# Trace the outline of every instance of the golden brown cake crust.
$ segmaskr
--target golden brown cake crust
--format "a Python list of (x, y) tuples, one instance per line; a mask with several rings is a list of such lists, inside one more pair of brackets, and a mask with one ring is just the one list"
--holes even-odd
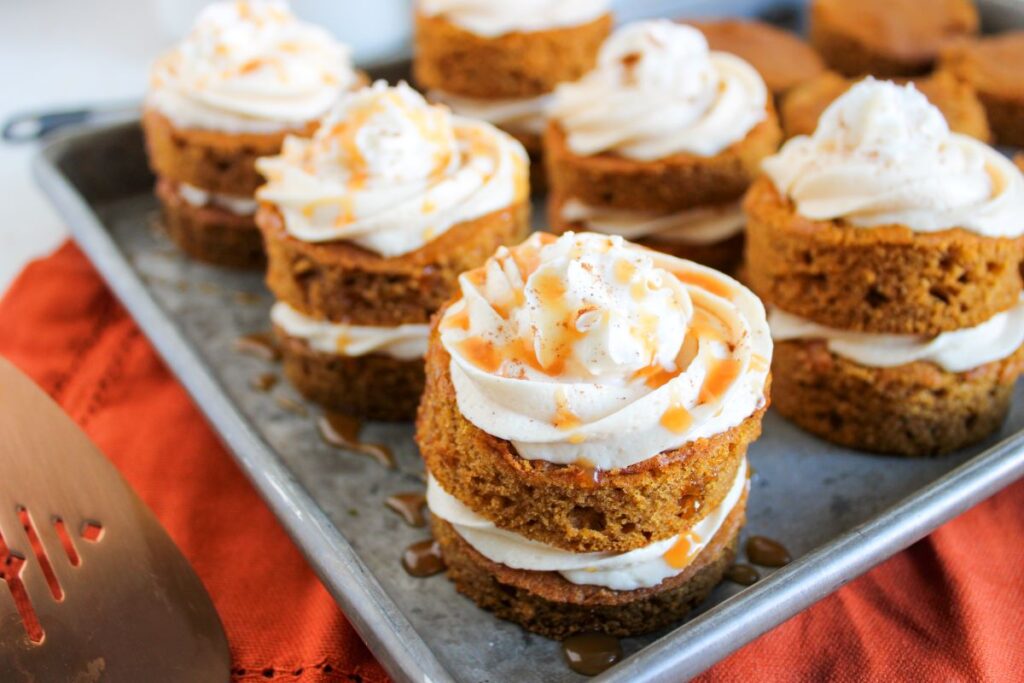
[[(929, 76), (912, 80), (915, 86), (934, 105), (942, 112), (951, 130), (989, 142), (991, 135), (985, 109), (971, 86), (959, 80), (947, 71), (938, 71)], [(823, 111), (836, 99), (850, 88), (856, 81), (842, 77), (834, 72), (827, 72), (794, 88), (783, 98), (780, 110), (780, 116), (786, 138), (812, 134)]]
[(535, 97), (551, 92), (558, 83), (577, 80), (594, 66), (598, 50), (611, 30), (612, 16), (607, 14), (585, 24), (539, 31), (510, 33), (495, 37), (480, 36), (460, 27), (440, 16), (430, 17), (417, 13), (415, 20), (415, 38), (413, 70), (416, 83), (424, 89), (436, 89), (467, 97), (486, 98), (518, 98)]
[(595, 482), (595, 471), (576, 465), (559, 465), (520, 458), (511, 442), (489, 435), (468, 421), (460, 413), (450, 375), (450, 357), (438, 338), (437, 323), (444, 310), (436, 316), (426, 360), (426, 385), (417, 417), (416, 439), (427, 468), (447, 492), (500, 527), (553, 546), (579, 552), (632, 550), (684, 532), (716, 506), (727, 494), (750, 442), (758, 438), (765, 406), (735, 428), (711, 438), (696, 441), (625, 468), (601, 472)]
[(772, 106), (769, 102), (766, 119), (757, 125), (742, 139), (714, 156), (708, 157), (682, 153), (654, 161), (642, 162), (609, 153), (590, 156), (578, 156), (568, 148), (566, 134), (556, 122), (550, 123), (545, 134), (545, 159), (549, 186), (552, 192), (565, 197), (574, 197), (589, 205), (668, 212), (733, 201), (741, 197), (753, 178), (758, 174), (761, 160), (776, 151), (781, 140), (781, 132)]
[(816, 76), (825, 70), (824, 62), (811, 46), (795, 34), (762, 21), (746, 19), (723, 19), (708, 21), (685, 20), (687, 24), (699, 29), (705, 36), (711, 49), (735, 54), (749, 63), (760, 73), (770, 91), (777, 96), (800, 83)]
[(943, 454), (980, 441), (997, 430), (1005, 418), (1016, 381), (1024, 369), (1024, 346), (1007, 359), (990, 363), (966, 372), (952, 374), (929, 362), (917, 362), (890, 368), (869, 368), (831, 353), (820, 339), (777, 342), (773, 364), (776, 391), (774, 404), (778, 411), (804, 429), (825, 439), (851, 448), (909, 456), (926, 456)]
[[(637, 239), (632, 241), (654, 250), (680, 258), (696, 262), (727, 273), (732, 272), (742, 262), (745, 236), (741, 233), (722, 241), (710, 244), (688, 244), (651, 237)], [(578, 222), (567, 221), (562, 216), (562, 207), (565, 200), (559, 196), (551, 194), (548, 200), (548, 221), (551, 231), (558, 234), (568, 231), (586, 231), (587, 227)]]
[(755, 181), (743, 204), (748, 217), (746, 271), (752, 289), (767, 303), (818, 323), (846, 330), (928, 335), (978, 325), (1017, 303), (1022, 285), (1020, 267), (1024, 252), (1024, 238), (987, 238), (958, 228), (929, 234), (915, 233), (904, 226), (856, 228), (833, 221), (813, 221), (798, 215), (790, 202), (781, 197), (767, 176)]
[(405, 421), (413, 419), (422, 392), (424, 377), (422, 359), (402, 360), (382, 354), (370, 354), (354, 357), (327, 353), (310, 348), (306, 341), (289, 335), (280, 328), (275, 326), (275, 336), (280, 347), (284, 374), (292, 385), (305, 397), (327, 409), (370, 420)]
[(654, 587), (629, 591), (617, 591), (597, 586), (575, 585), (555, 572), (539, 572), (514, 569), (487, 559), (474, 549), (446, 522), (435, 517), (432, 521), (433, 533), (441, 546), (450, 578), (459, 591), (499, 617), (519, 624), (528, 630), (555, 639), (583, 632), (599, 632), (621, 637), (654, 631), (680, 619), (700, 604), (720, 581), (736, 556), (739, 532), (745, 518), (746, 493), (705, 548), (684, 571)]
[(501, 245), (519, 243), (529, 231), (529, 202), (525, 200), (518, 204), (454, 226), (418, 250), (397, 257), (385, 258), (347, 242), (310, 243), (294, 238), (285, 229), (280, 212), (272, 206), (263, 204), (257, 215), (257, 222), (264, 236), (268, 259), (267, 284), (277, 299), (308, 315), (338, 322), (367, 325), (396, 325), (406, 323), (427, 323), (431, 315), (457, 290), (457, 277), (462, 272), (480, 265)]
[(158, 179), (155, 191), (163, 209), (163, 224), (171, 240), (192, 258), (216, 265), (236, 268), (259, 269), (265, 265), (265, 260), (261, 235), (255, 224), (254, 217), (235, 214), (222, 208), (212, 206), (196, 207), (186, 202), (179, 193), (175, 183), (166, 179)]
[(954, 38), (976, 34), (979, 28), (979, 18), (972, 0), (932, 0), (925, 6), (917, 0), (814, 0), (811, 6), (809, 31), (811, 42), (830, 67), (846, 76), (872, 74), (879, 77), (913, 76), (928, 72), (934, 64), (942, 47)]
[(150, 165), (156, 175), (176, 182), (189, 184), (207, 191), (249, 198), (264, 181), (255, 168), (256, 158), (278, 154), (286, 134), (309, 135), (315, 131), (316, 122), (312, 122), (302, 129), (265, 133), (230, 133), (208, 130), (176, 128), (166, 116), (151, 108), (143, 110), (142, 122)]
[(1024, 31), (1015, 31), (969, 41), (960, 41), (943, 50), (941, 64), (976, 89), (988, 115), (989, 122), (999, 144), (1017, 146), (1024, 146), (1024, 78), (1021, 73), (1024, 62)]

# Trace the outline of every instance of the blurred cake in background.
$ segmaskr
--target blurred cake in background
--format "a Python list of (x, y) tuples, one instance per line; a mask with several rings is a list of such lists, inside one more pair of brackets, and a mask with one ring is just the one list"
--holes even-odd
[(268, 182), (257, 191), (261, 207), (256, 218), (266, 243), (268, 261), (267, 284), (277, 300), (270, 315), (281, 347), (285, 375), (304, 396), (328, 409), (370, 419), (400, 420), (412, 418), (423, 383), (423, 361), (430, 317), (456, 291), (458, 273), (480, 265), (500, 245), (520, 241), (529, 230), (528, 159), (518, 141), (486, 123), (453, 117), (446, 107), (430, 105), (405, 83), (393, 88), (380, 82), (346, 96), (322, 123), (311, 139), (288, 137), (279, 156), (260, 159), (257, 166)]
[(602, 47), (596, 68), (579, 81), (558, 86), (545, 139), (545, 153), (550, 188), (549, 221), (554, 231), (592, 231), (620, 235), (649, 247), (724, 270), (738, 264), (742, 254), (744, 220), (739, 201), (758, 171), (761, 160), (775, 151), (781, 137), (770, 92), (756, 70), (736, 55), (709, 51), (704, 35), (692, 27), (665, 20), (629, 24), (617, 30)]
[(142, 119), (150, 163), (157, 177), (157, 193), (163, 208), (168, 235), (187, 253), (198, 259), (226, 266), (259, 267), (263, 262), (261, 239), (254, 218), (258, 204), (252, 195), (262, 181), (255, 167), (256, 158), (277, 153), (287, 134), (309, 135), (342, 93), (358, 85), (361, 77), (353, 70), (346, 47), (334, 41), (325, 30), (296, 20), (285, 3), (268, 0), (240, 0), (212, 4), (201, 12), (188, 36), (154, 65)]
[(951, 132), (940, 112), (912, 87), (867, 79), (849, 89), (824, 112), (813, 135), (793, 138), (762, 165), (766, 174), (753, 185), (744, 204), (748, 215), (747, 273), (751, 286), (765, 301), (776, 346), (773, 370), (775, 405), (780, 413), (816, 435), (848, 447), (913, 456), (944, 453), (981, 440), (999, 428), (1007, 412), (1016, 380), (1024, 368), (1024, 303), (1021, 273), (1024, 243), (1024, 176), (1004, 155), (973, 138)]
[(500, 249), (485, 265), (460, 277), (461, 291), (435, 320), (427, 357), (427, 383), (417, 420), (417, 441), (428, 471), (428, 501), (434, 533), (456, 588), (485, 608), (532, 631), (557, 639), (588, 630), (622, 636), (655, 630), (682, 617), (708, 595), (733, 560), (745, 514), (748, 485), (747, 446), (758, 437), (767, 399), (772, 345), (763, 307), (753, 294), (727, 276), (707, 268), (633, 245), (616, 236), (567, 233), (559, 237), (537, 232), (521, 245)]
[(800, 37), (789, 31), (755, 19), (721, 19), (717, 20), (684, 20), (703, 33), (711, 50), (731, 53), (745, 60), (759, 72), (776, 100), (795, 86), (823, 73), (826, 67), (817, 52)]
[(526, 147), (531, 159), (531, 181), (535, 191), (543, 190), (542, 138), (552, 91), (559, 83), (576, 80), (593, 67), (598, 49), (611, 30), (610, 0), (518, 0), (417, 0), (415, 4), (414, 79), (429, 99), (447, 104), (456, 114), (487, 121), (514, 135)]
[[(985, 109), (974, 90), (970, 85), (959, 80), (947, 71), (939, 70), (928, 76), (912, 79), (914, 86), (935, 106), (941, 111), (952, 131), (974, 137), (984, 142), (991, 141), (991, 134)], [(856, 80), (845, 78), (833, 72), (826, 72), (794, 88), (781, 100), (780, 115), (785, 137), (813, 134), (821, 115), (833, 101), (853, 86)]]
[(979, 18), (973, 0), (811, 0), (809, 30), (811, 42), (832, 69), (846, 76), (873, 75), (881, 77), (921, 76), (932, 69), (943, 46), (956, 38), (975, 35), (979, 30)]
[(943, 51), (941, 64), (975, 89), (985, 108), (997, 144), (1024, 147), (1024, 31), (1016, 31), (970, 40), (959, 41)]

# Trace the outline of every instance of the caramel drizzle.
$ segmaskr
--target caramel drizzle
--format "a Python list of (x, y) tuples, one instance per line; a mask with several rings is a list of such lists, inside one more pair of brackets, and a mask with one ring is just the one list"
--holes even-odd
[(675, 570), (683, 569), (689, 565), (692, 559), (698, 552), (702, 541), (701, 537), (692, 531), (680, 535), (678, 539), (672, 546), (663, 556), (664, 561)]

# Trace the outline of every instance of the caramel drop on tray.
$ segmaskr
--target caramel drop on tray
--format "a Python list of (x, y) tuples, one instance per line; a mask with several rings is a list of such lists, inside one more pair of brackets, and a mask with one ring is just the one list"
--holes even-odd
[(760, 578), (759, 572), (752, 566), (745, 564), (735, 564), (728, 569), (725, 576), (729, 580), (735, 583), (745, 586), (750, 586), (757, 582)]
[(361, 422), (356, 418), (342, 413), (331, 412), (323, 414), (318, 422), (318, 429), (323, 440), (330, 445), (355, 451), (371, 457), (386, 467), (394, 469), (396, 465), (393, 454), (389, 448), (381, 444), (365, 443), (359, 440), (359, 436), (362, 426)]
[(562, 649), (563, 655), (570, 669), (577, 673), (588, 676), (594, 676), (601, 673), (622, 659), (623, 654), (620, 641), (614, 637), (598, 633), (584, 633), (577, 635), (571, 636), (562, 641)]
[(239, 353), (253, 356), (268, 361), (276, 361), (280, 359), (280, 351), (271, 332), (258, 332), (241, 336), (235, 340), (234, 346), (234, 350)]
[(791, 562), (792, 558), (789, 552), (783, 545), (776, 541), (762, 536), (752, 536), (746, 542), (746, 553), (749, 560), (755, 564), (767, 567), (781, 567)]
[(393, 495), (386, 499), (385, 503), (388, 508), (399, 514), (408, 525), (414, 527), (424, 527), (426, 523), (425, 517), (423, 511), (426, 504), (426, 500), (425, 495), (419, 492), (407, 492)]
[(405, 551), (402, 558), (402, 564), (407, 573), (418, 578), (423, 578), (435, 575), (444, 571), (445, 565), (439, 544), (433, 539), (427, 539), (410, 545)]

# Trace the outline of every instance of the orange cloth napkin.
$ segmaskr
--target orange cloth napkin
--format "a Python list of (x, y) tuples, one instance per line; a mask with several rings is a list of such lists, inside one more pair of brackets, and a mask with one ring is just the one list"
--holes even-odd
[[(0, 304), (0, 353), (22, 368), (63, 406), (117, 466), (161, 520), (210, 591), (231, 642), (236, 680), (323, 681), (386, 681), (383, 672), (181, 388), (75, 246), (68, 244), (50, 257), (30, 265)], [(1022, 680), (1024, 657), (1024, 482), (1016, 484), (723, 661), (702, 677), (702, 681), (933, 681)]]

